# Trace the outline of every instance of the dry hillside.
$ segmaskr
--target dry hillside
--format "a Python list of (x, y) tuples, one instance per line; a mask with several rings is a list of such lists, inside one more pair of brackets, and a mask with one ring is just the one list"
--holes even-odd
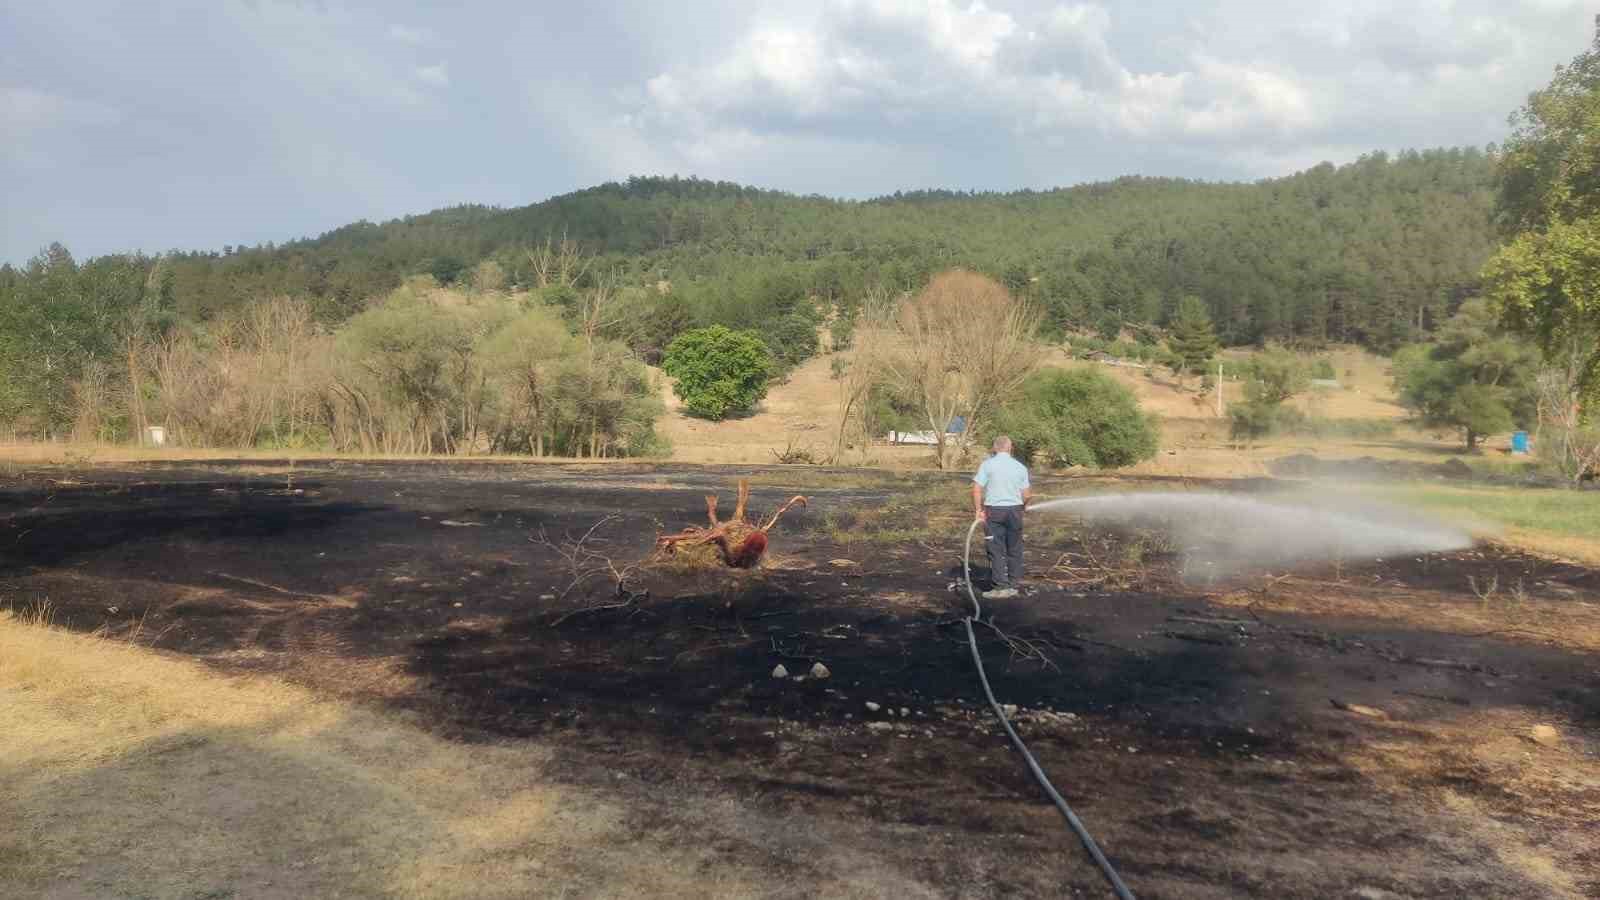
[[(838, 423), (841, 389), (831, 375), (833, 354), (824, 354), (807, 361), (784, 382), (773, 386), (760, 408), (753, 415), (716, 423), (685, 416), (666, 376), (656, 370), (667, 412), (658, 423), (658, 431), (672, 442), (674, 459), (685, 461), (747, 463), (774, 462), (774, 454), (792, 447), (809, 449), (821, 460), (831, 452)], [(1190, 378), (1182, 391), (1166, 369), (1149, 370), (1073, 360), (1060, 351), (1052, 356), (1049, 364), (1067, 367), (1095, 366), (1132, 390), (1142, 408), (1162, 418), (1165, 448), (1187, 452), (1207, 447), (1221, 451), (1226, 432), (1225, 420), (1216, 416), (1214, 394), (1200, 394), (1197, 378)], [(1332, 419), (1401, 419), (1405, 413), (1394, 401), (1387, 373), (1387, 361), (1358, 348), (1340, 348), (1329, 354), (1344, 388), (1309, 392), (1293, 401), (1308, 413)], [(892, 465), (919, 465), (927, 459), (926, 448), (883, 446), (874, 449), (876, 462)], [(1225, 387), (1225, 404), (1242, 398), (1243, 383), (1230, 380)], [(1229, 351), (1223, 360), (1246, 358), (1248, 351)], [(1164, 471), (1171, 459), (1154, 464)], [(1360, 456), (1369, 449), (1355, 448)]]

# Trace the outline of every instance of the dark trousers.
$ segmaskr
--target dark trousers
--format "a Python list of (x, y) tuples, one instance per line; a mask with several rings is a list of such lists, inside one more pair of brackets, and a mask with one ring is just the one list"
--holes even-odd
[(1023, 506), (985, 506), (986, 518), (985, 530), (986, 534), (985, 544), (992, 571), (992, 581), (996, 587), (1017, 586), (1023, 575)]

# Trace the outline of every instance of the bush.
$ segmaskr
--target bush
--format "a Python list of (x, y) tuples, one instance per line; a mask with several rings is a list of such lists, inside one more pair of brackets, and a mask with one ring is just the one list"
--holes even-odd
[(674, 390), (690, 414), (720, 421), (731, 413), (751, 411), (765, 395), (773, 364), (772, 357), (761, 337), (751, 332), (736, 332), (720, 325), (685, 332), (671, 342), (663, 357), (662, 368), (674, 381)]
[(636, 433), (629, 436), (623, 448), (623, 455), (631, 457), (653, 459), (669, 459), (673, 454), (673, 445), (669, 439), (655, 432), (653, 425), (639, 428)]
[(1246, 395), (1252, 402), (1260, 401), (1269, 405), (1278, 405), (1309, 387), (1310, 374), (1307, 368), (1300, 359), (1290, 352), (1282, 350), (1270, 350), (1253, 355), (1240, 369), (1247, 380)]
[(1074, 335), (1067, 340), (1069, 352), (1075, 358), (1084, 359), (1097, 352), (1107, 352), (1110, 344), (1106, 341), (1094, 336)]
[(1230, 434), (1233, 439), (1251, 441), (1286, 432), (1292, 432), (1304, 427), (1306, 420), (1304, 414), (1295, 407), (1285, 406), (1282, 402), (1261, 398), (1257, 398), (1233, 404), (1228, 410), (1231, 421)]
[(1568, 427), (1555, 426), (1546, 428), (1534, 443), (1534, 451), (1545, 466), (1574, 481), (1593, 480), (1600, 476), (1600, 428), (1588, 427)]
[(1336, 370), (1330, 360), (1326, 358), (1319, 358), (1313, 363), (1312, 372), (1312, 377), (1317, 379), (1332, 380), (1337, 378)]
[(1158, 431), (1154, 419), (1141, 411), (1132, 392), (1110, 377), (1092, 369), (1066, 370), (1049, 368), (1030, 377), (1015, 400), (1004, 405), (986, 429), (985, 441), (1002, 432), (1012, 437), (1017, 458), (1050, 466), (1082, 466), (1106, 468), (1130, 465), (1154, 456), (1158, 447)]
[(857, 314), (853, 311), (839, 313), (829, 325), (832, 350), (838, 352), (848, 350), (852, 346), (857, 319)]

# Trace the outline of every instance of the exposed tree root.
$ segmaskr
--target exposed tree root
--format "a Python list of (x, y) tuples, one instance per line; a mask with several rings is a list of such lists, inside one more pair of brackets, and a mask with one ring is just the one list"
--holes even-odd
[(692, 566), (708, 568), (721, 566), (738, 569), (749, 569), (758, 566), (768, 546), (768, 532), (785, 512), (796, 505), (807, 506), (807, 499), (803, 496), (795, 496), (781, 506), (762, 524), (756, 525), (747, 520), (747, 508), (750, 490), (747, 479), (739, 479), (736, 507), (731, 518), (725, 522), (718, 519), (718, 496), (706, 495), (708, 527), (690, 527), (675, 534), (659, 536), (656, 542), (656, 552), (659, 557), (673, 557)]

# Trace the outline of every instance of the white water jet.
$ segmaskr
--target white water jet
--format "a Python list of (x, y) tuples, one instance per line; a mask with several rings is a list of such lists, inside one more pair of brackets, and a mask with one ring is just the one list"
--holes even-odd
[(1329, 496), (1263, 499), (1216, 492), (1196, 493), (1145, 492), (1061, 498), (1033, 504), (1029, 511), (1067, 511), (1095, 524), (1154, 527), (1169, 535), (1184, 557), (1184, 577), (1219, 577), (1243, 571), (1321, 561), (1379, 559), (1400, 554), (1432, 553), (1471, 547), (1471, 534), (1394, 508)]

